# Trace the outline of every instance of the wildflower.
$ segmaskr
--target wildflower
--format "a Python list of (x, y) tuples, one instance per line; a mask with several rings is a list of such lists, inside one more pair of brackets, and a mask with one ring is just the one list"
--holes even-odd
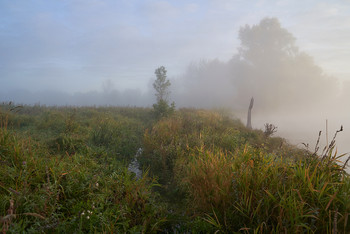
[(97, 183), (96, 181), (96, 187), (100, 186), (99, 185), (98, 181)]
[(88, 219), (91, 217), (87, 216), (87, 220)]
[(85, 215), (85, 211), (84, 210), (81, 214), (82, 216)]

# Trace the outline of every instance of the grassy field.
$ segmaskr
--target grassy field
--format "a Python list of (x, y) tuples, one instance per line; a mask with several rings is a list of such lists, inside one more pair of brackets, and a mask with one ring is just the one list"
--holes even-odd
[[(350, 233), (350, 179), (332, 145), (321, 155), (291, 146), (284, 139), (270, 136), (262, 131), (246, 129), (242, 123), (221, 111), (182, 109), (165, 118), (156, 118), (153, 109), (130, 107), (69, 107), (15, 106), (11, 104), (1, 104), (0, 111), (0, 229), (6, 233), (200, 233)], [(140, 147), (142, 152), (137, 159), (143, 173), (140, 179), (132, 172), (128, 171), (128, 167)]]

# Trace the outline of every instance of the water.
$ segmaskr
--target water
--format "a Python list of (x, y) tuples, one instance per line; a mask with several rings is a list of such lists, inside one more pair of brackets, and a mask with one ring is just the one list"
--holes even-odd
[[(337, 155), (347, 154), (339, 160), (344, 161), (348, 158), (350, 150), (349, 141), (350, 143), (350, 120), (349, 116), (332, 116), (329, 114), (317, 114), (319, 115), (312, 114), (298, 113), (288, 114), (279, 112), (275, 113), (252, 113), (252, 125), (254, 129), (259, 129), (264, 130), (264, 123), (271, 123), (278, 127), (276, 134), (273, 136), (279, 136), (284, 138), (292, 144), (300, 148), (305, 148), (303, 143), (308, 144), (311, 152), (313, 152), (318, 138), (319, 131), (323, 131), (319, 143), (320, 148), (318, 153), (321, 153), (324, 147), (331, 142), (336, 131), (340, 129), (343, 124), (344, 130), (338, 133), (336, 139), (336, 145)], [(236, 117), (239, 117), (243, 123), (246, 123), (247, 113), (242, 113)], [(347, 172), (350, 172), (350, 166), (348, 162)]]
[(139, 148), (136, 153), (132, 162), (129, 164), (128, 169), (131, 172), (135, 173), (135, 175), (136, 179), (140, 179), (142, 176), (142, 172), (139, 168), (138, 155), (139, 157), (142, 153), (142, 148)]

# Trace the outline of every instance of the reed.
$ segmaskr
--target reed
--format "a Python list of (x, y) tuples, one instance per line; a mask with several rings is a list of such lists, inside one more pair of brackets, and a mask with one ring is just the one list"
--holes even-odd
[(306, 232), (329, 233), (335, 230), (341, 233), (347, 233), (350, 229), (348, 218), (350, 212), (348, 198), (350, 194), (349, 187), (349, 176), (338, 163), (336, 154), (331, 151), (322, 160), (317, 157), (296, 161), (277, 157), (247, 146), (243, 149), (233, 154), (202, 149), (191, 156), (191, 160), (187, 166), (186, 174), (183, 179), (183, 183), (187, 185), (194, 213), (201, 214), (212, 223), (214, 219), (219, 231), (228, 232), (248, 231), (253, 232), (280, 232), (295, 233)]

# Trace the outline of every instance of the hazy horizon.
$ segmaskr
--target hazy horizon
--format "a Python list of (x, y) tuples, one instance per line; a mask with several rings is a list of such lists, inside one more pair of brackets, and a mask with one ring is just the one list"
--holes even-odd
[(240, 27), (257, 24), (265, 17), (278, 18), (282, 26), (297, 38), (296, 45), (314, 59), (316, 64), (322, 68), (325, 73), (343, 80), (350, 80), (350, 71), (347, 64), (350, 58), (350, 5), (348, 1), (314, 0), (296, 4), (295, 1), (287, 0), (265, 1), (261, 0), (248, 2), (237, 0), (200, 1), (196, 0), (186, 1), (150, 0), (145, 1), (135, 0), (130, 1), (92, 0), (33, 1), (13, 0), (0, 2), (0, 47), (2, 52), (0, 56), (0, 75), (2, 82), (0, 93), (16, 90), (25, 90), (31, 92), (54, 91), (62, 91), (70, 94), (97, 91), (102, 91), (107, 81), (113, 83), (113, 88), (121, 92), (128, 89), (138, 89), (142, 92), (146, 92), (150, 82), (154, 77), (153, 71), (160, 66), (165, 66), (168, 70), (169, 78), (176, 79), (185, 72), (189, 64), (204, 60), (217, 59), (226, 63), (232, 58), (240, 44), (238, 36)]

